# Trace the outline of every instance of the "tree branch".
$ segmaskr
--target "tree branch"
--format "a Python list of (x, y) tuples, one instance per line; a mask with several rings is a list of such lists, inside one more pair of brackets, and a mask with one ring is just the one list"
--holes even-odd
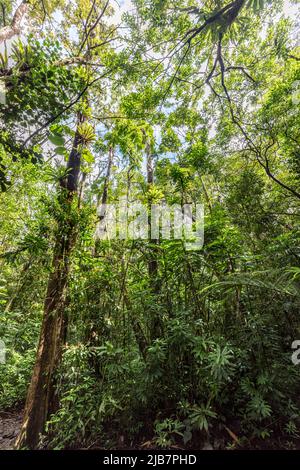
[(0, 29), (0, 44), (16, 35), (20, 34), (21, 32), (21, 22), (26, 13), (27, 13), (29, 5), (29, 0), (23, 0), (15, 12), (12, 22), (10, 26), (6, 26)]

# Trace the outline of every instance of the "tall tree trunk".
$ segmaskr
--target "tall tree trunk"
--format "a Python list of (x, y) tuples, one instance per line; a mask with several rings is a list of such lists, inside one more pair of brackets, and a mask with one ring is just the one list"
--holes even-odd
[[(110, 146), (109, 149), (107, 170), (105, 178), (104, 183), (102, 194), (99, 191), (97, 198), (97, 216), (99, 210), (99, 215), (98, 220), (100, 224), (104, 219), (106, 214), (105, 207), (106, 203), (107, 205), (108, 196), (108, 192), (111, 174), (112, 162), (113, 164), (114, 151), (112, 146)], [(94, 248), (93, 249), (93, 257), (97, 257), (98, 254), (99, 240), (96, 239)]]
[[(97, 211), (100, 207), (99, 222), (102, 222), (105, 216), (105, 210), (104, 205), (107, 204), (109, 187), (111, 175), (111, 170), (113, 162), (114, 152), (113, 148), (111, 145), (109, 148), (107, 169), (102, 193), (98, 192), (97, 203)], [(97, 325), (97, 319), (92, 318), (92, 324), (88, 332), (87, 337), (87, 341), (90, 347), (94, 347), (98, 345), (99, 329)], [(91, 354), (89, 358), (89, 363), (91, 367), (95, 372), (96, 376), (100, 377), (100, 373), (99, 362), (98, 358)], [(100, 240), (96, 240), (95, 245), (93, 249), (93, 256), (96, 257), (98, 256), (99, 248), (99, 244)]]
[(98, 206), (100, 202), (101, 199), (101, 205), (107, 203), (108, 193), (109, 184), (110, 180), (111, 169), (113, 162), (114, 154), (114, 150), (112, 146), (110, 146), (108, 152), (108, 160), (106, 174), (102, 193), (102, 197), (100, 199), (100, 195), (99, 193), (98, 202)]
[(19, 6), (16, 10), (14, 14), (12, 22), (10, 26), (4, 26), (4, 27), (0, 29), (0, 44), (16, 35), (20, 34), (21, 32), (21, 22), (23, 18), (26, 14), (28, 10), (29, 5), (29, 1), (27, 0), (23, 0)]
[[(148, 265), (148, 272), (150, 284), (151, 291), (154, 297), (158, 296), (160, 292), (160, 282), (158, 276), (158, 272), (157, 249), (154, 247), (150, 249)], [(150, 143), (148, 142), (146, 147), (147, 165), (147, 184), (149, 189), (154, 182), (154, 172), (153, 157)], [(151, 322), (151, 339), (153, 340), (161, 336), (162, 331), (162, 327), (161, 320), (158, 313), (155, 311), (154, 315)], [(152, 239), (151, 232), (151, 200), (148, 206), (148, 216), (149, 236), (149, 240), (152, 245), (159, 245), (159, 240), (155, 239)]]
[(147, 340), (144, 333), (140, 323), (138, 319), (132, 315), (132, 307), (127, 294), (126, 288), (125, 287), (124, 296), (124, 302), (128, 311), (130, 316), (130, 320), (134, 336), (139, 349), (140, 353), (144, 360), (146, 359), (148, 344)]
[(138, 319), (134, 313), (131, 302), (128, 296), (126, 284), (126, 280), (130, 261), (134, 245), (133, 241), (131, 247), (128, 260), (125, 265), (125, 256), (123, 256), (122, 261), (122, 281), (120, 291), (120, 300), (126, 308), (129, 318), (134, 336), (140, 352), (140, 353), (145, 361), (146, 358), (147, 349), (149, 345), (146, 337), (143, 331), (143, 329)]
[[(16, 447), (33, 449), (37, 448), (40, 436), (44, 431), (46, 422), (50, 415), (57, 409), (57, 398), (55, 392), (55, 385), (54, 374), (60, 362), (62, 349), (67, 334), (67, 320), (64, 313), (66, 290), (70, 266), (70, 258), (76, 239), (77, 227), (72, 216), (72, 202), (77, 193), (80, 168), (82, 140), (77, 130), (74, 140), (67, 167), (69, 171), (65, 180), (61, 181), (61, 185), (59, 197), (61, 206), (64, 212), (64, 218), (60, 221), (54, 250), (52, 271), (49, 277), (44, 307), (44, 312), (35, 364), (27, 396), (22, 427), (16, 442)], [(83, 122), (84, 116), (79, 116), (79, 122)]]

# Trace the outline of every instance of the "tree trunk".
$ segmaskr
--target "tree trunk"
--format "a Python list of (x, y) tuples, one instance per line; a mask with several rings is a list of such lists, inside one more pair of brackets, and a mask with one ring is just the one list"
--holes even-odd
[[(113, 148), (111, 145), (109, 148), (107, 169), (102, 194), (99, 192), (97, 199), (97, 211), (100, 207), (99, 222), (102, 222), (105, 216), (105, 210), (104, 205), (107, 204), (109, 187), (114, 154)], [(92, 324), (88, 333), (88, 337), (87, 341), (90, 347), (94, 347), (98, 345), (98, 328), (96, 319), (92, 318)], [(99, 362), (98, 358), (91, 354), (89, 358), (89, 363), (91, 367), (94, 371), (96, 376), (100, 377), (100, 373)], [(95, 245), (93, 249), (93, 256), (96, 257), (98, 256), (99, 246), (99, 240), (95, 240)]]
[(0, 44), (16, 35), (20, 34), (21, 32), (21, 22), (26, 13), (27, 13), (29, 5), (29, 1), (27, 0), (23, 0), (19, 6), (16, 10), (11, 24), (10, 26), (4, 26), (4, 27), (0, 29)]
[(99, 220), (100, 222), (104, 219), (105, 215), (105, 210), (104, 205), (107, 204), (108, 196), (109, 182), (110, 184), (111, 168), (112, 167), (114, 152), (113, 154), (113, 149), (110, 145), (109, 149), (108, 160), (107, 172), (105, 177), (103, 190), (101, 199), (100, 197), (100, 193), (97, 201), (98, 209), (100, 205), (100, 211)]
[[(149, 256), (148, 267), (148, 272), (150, 284), (150, 288), (152, 293), (154, 297), (158, 296), (160, 292), (160, 282), (158, 276), (158, 269), (157, 252), (156, 248), (151, 247)], [(147, 184), (149, 189), (154, 182), (154, 176), (153, 159), (150, 142), (148, 143), (146, 148), (147, 158)], [(155, 312), (151, 322), (151, 340), (154, 340), (161, 336), (162, 332), (162, 327), (161, 320), (158, 313)], [(151, 200), (148, 206), (148, 216), (149, 236), (149, 240), (151, 244), (159, 246), (159, 240), (155, 239), (152, 239), (151, 232)]]
[(132, 314), (132, 307), (127, 294), (126, 290), (125, 289), (124, 296), (124, 302), (128, 311), (130, 316), (130, 320), (134, 336), (139, 349), (140, 353), (144, 360), (146, 359), (148, 344), (147, 340), (144, 333), (139, 321)]
[[(70, 266), (70, 257), (76, 240), (77, 228), (72, 216), (72, 202), (77, 192), (81, 157), (80, 151), (82, 140), (78, 132), (76, 132), (67, 167), (69, 171), (66, 179), (62, 181), (59, 195), (61, 206), (64, 210), (65, 217), (60, 222), (53, 257), (53, 268), (49, 277), (46, 297), (44, 305), (44, 312), (35, 364), (27, 396), (22, 427), (16, 442), (16, 448), (25, 448), (34, 449), (38, 447), (40, 436), (44, 431), (46, 422), (51, 414), (56, 411), (58, 402), (55, 392), (55, 386), (54, 373), (60, 363), (62, 348), (66, 338), (67, 328), (67, 320), (64, 313), (66, 290)], [(83, 121), (85, 117), (79, 116), (79, 122)]]

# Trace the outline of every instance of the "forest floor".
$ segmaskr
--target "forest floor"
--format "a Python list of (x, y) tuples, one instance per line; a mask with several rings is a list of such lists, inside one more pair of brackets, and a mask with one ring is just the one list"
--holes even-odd
[[(287, 441), (279, 436), (268, 439), (266, 441), (256, 440), (251, 442), (249, 441), (247, 445), (241, 445), (233, 446), (234, 442), (232, 441), (229, 447), (230, 442), (226, 439), (226, 434), (219, 439), (213, 440), (213, 445), (208, 441), (194, 447), (203, 450), (235, 449), (246, 449), (250, 450), (257, 449), (265, 450), (286, 449), (300, 449), (300, 439), (298, 438)], [(0, 411), (0, 450), (12, 450), (17, 436), (21, 427), (23, 410), (18, 409), (12, 409), (8, 411)], [(110, 448), (113, 441), (114, 441), (114, 449), (123, 450), (141, 449), (140, 450), (158, 449), (152, 439), (147, 440), (144, 436), (142, 440), (143, 441), (127, 443), (124, 442), (124, 436), (120, 436), (117, 442), (114, 438), (111, 442), (107, 441), (108, 446), (101, 447), (100, 443), (95, 442), (93, 445), (86, 448), (83, 448), (78, 444), (74, 446), (74, 449), (91, 449), (95, 450), (100, 449)], [(185, 449), (179, 444), (171, 447), (173, 450), (178, 449)], [(231, 432), (231, 435), (236, 439), (235, 434)]]
[(22, 420), (22, 411), (18, 411), (0, 412), (0, 450), (12, 450), (13, 448), (14, 442), (17, 436), (21, 426)]

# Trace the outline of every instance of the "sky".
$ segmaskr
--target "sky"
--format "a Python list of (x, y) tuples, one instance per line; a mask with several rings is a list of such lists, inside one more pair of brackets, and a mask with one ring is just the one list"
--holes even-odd
[[(110, 0), (111, 4), (115, 10), (114, 15), (110, 17), (106, 22), (117, 25), (122, 22), (122, 14), (133, 11), (134, 6), (131, 0)], [(294, 19), (300, 17), (300, 5), (298, 2), (298, 5), (292, 4), (290, 0), (284, 0), (284, 12), (285, 16)], [(22, 38), (26, 33), (26, 20), (23, 23), (23, 31)], [(8, 52), (10, 51), (11, 41), (7, 41)], [(14, 0), (13, 3), (14, 6), (19, 4), (19, 0)], [(2, 53), (4, 49), (3, 43), (0, 46), (0, 52)], [(57, 20), (60, 20), (62, 16), (61, 14), (57, 13)], [(195, 3), (198, 3), (197, 0), (195, 0)], [(300, 36), (299, 38), (299, 44), (300, 42)]]
[[(122, 23), (122, 15), (125, 13), (131, 12), (134, 10), (134, 6), (131, 0), (110, 0), (110, 4), (114, 7), (115, 12), (106, 22), (110, 24), (119, 25)], [(285, 16), (294, 19), (300, 18), (300, 5), (298, 0), (298, 5), (292, 4), (290, 0), (284, 0), (284, 12)], [(26, 25), (26, 21), (24, 21), (23, 26), (21, 38), (22, 40), (26, 40), (26, 34), (27, 30)], [(55, 16), (55, 21), (59, 22), (63, 20), (63, 16), (59, 11)], [(9, 54), (11, 47), (11, 43), (17, 39), (14, 36), (13, 40), (7, 42), (7, 49)], [(15, 8), (20, 2), (20, 0), (14, 0), (13, 5)], [(3, 52), (4, 48), (3, 43), (0, 47), (0, 52)], [(70, 31), (71, 38), (75, 36), (74, 32)], [(299, 46), (300, 44), (300, 35), (298, 41), (296, 37)], [(195, 4), (200, 3), (196, 0), (195, 0)]]
[[(122, 22), (122, 15), (125, 13), (131, 12), (134, 10), (134, 6), (131, 0), (110, 0), (110, 2), (113, 7), (115, 11), (113, 15), (105, 21), (109, 24), (120, 25)], [(300, 0), (299, 0), (297, 5), (292, 3), (291, 0), (284, 0), (284, 15), (292, 19), (297, 19), (299, 26), (300, 10)], [(28, 26), (25, 18), (23, 21), (22, 28), (21, 40), (26, 42), (26, 34), (28, 30)], [(10, 40), (6, 42), (6, 45), (8, 56), (10, 55), (11, 47), (12, 43), (16, 40), (16, 36)], [(63, 16), (61, 12), (58, 11), (55, 15), (55, 20), (59, 23), (63, 20)], [(297, 45), (300, 46), (300, 32), (298, 32), (294, 38)], [(20, 0), (13, 0), (13, 12), (20, 1)], [(0, 53), (4, 53), (4, 45), (3, 42), (0, 46)], [(70, 28), (70, 36), (75, 38), (75, 33)], [(195, 4), (200, 3), (195, 0)], [(264, 35), (264, 31), (262, 31), (262, 35)]]
[[(128, 12), (134, 8), (131, 0), (112, 0), (113, 5), (114, 3), (115, 13), (113, 17), (112, 16), (112, 21), (116, 24), (120, 23), (121, 21), (122, 14)], [(294, 18), (300, 15), (300, 5), (292, 5), (290, 1), (288, 0), (284, 0), (284, 12), (287, 17), (291, 17)], [(197, 0), (195, 2), (196, 5), (198, 3)]]

